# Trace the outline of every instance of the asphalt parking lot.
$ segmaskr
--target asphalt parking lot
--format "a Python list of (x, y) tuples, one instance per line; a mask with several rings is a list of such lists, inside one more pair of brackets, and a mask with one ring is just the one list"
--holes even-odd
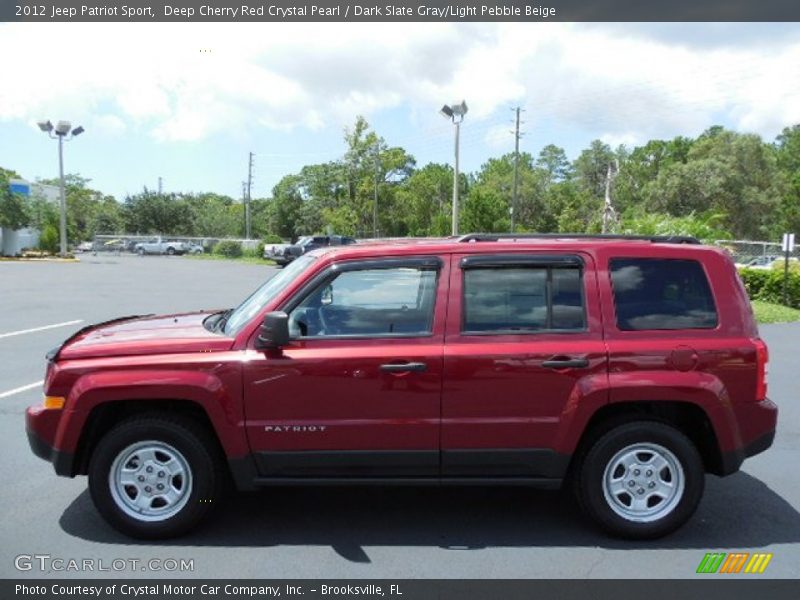
[(45, 353), (79, 327), (123, 315), (232, 307), (274, 272), (272, 267), (219, 261), (200, 261), (177, 257), (87, 256), (78, 263), (0, 263), (0, 434), (3, 458), (0, 469), (4, 513), (0, 559), (0, 577), (109, 577), (109, 573), (64, 572), (36, 567), (22, 573), (15, 568), (16, 555), (45, 554), (64, 559), (193, 560), (192, 572), (141, 571), (141, 566), (115, 575), (128, 577), (387, 578), (691, 578), (706, 551), (769, 551), (775, 555), (763, 577), (796, 578), (800, 572), (800, 399), (798, 383), (800, 324), (764, 326), (761, 333), (770, 346), (769, 394), (781, 408), (777, 438), (771, 450), (744, 463), (743, 471), (723, 480), (709, 475), (701, 508), (685, 528), (662, 540), (642, 543), (619, 542), (596, 532), (561, 494), (517, 488), (324, 488), (274, 489), (233, 497), (204, 528), (184, 538), (156, 544), (129, 540), (108, 527), (94, 510), (83, 479), (56, 478), (50, 465), (32, 455), (24, 434), (23, 409), (40, 400)]

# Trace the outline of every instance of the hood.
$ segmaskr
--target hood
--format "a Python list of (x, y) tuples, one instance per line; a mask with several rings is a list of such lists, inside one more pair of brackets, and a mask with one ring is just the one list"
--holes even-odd
[(64, 342), (57, 354), (57, 359), (73, 359), (132, 355), (219, 351), (229, 349), (234, 340), (221, 334), (208, 331), (203, 325), (203, 321), (214, 312), (188, 313), (162, 316), (128, 317), (86, 327)]

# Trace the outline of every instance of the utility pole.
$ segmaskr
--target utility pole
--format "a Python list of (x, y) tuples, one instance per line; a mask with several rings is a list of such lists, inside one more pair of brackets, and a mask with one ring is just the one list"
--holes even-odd
[(254, 153), (250, 151), (249, 155), (248, 170), (248, 178), (246, 186), (245, 209), (245, 234), (248, 241), (251, 237), (251, 226), (250, 203), (251, 199), (252, 177)]
[(241, 182), (242, 188), (242, 201), (244, 209), (244, 223), (245, 235), (248, 227), (247, 218), (247, 192), (248, 182), (243, 181)]
[(617, 221), (617, 214), (613, 206), (612, 199), (612, 188), (613, 182), (619, 171), (619, 164), (616, 159), (608, 164), (605, 186), (605, 196), (604, 207), (602, 217), (602, 234), (611, 233), (616, 229)]
[(514, 132), (515, 140), (514, 177), (513, 182), (513, 187), (511, 209), (511, 223), (510, 230), (512, 234), (515, 230), (515, 222), (517, 210), (518, 182), (519, 156), (519, 142), (522, 134), (520, 132), (520, 117), (521, 109), (518, 105), (515, 109), (515, 130)]
[(378, 238), (378, 193), (379, 171), (380, 164), (379, 163), (379, 145), (377, 141), (374, 148), (375, 177), (374, 178), (374, 194), (373, 217), (373, 237)]
[(158, 179), (158, 195), (161, 196), (163, 192), (163, 180), (161, 176), (159, 176)]

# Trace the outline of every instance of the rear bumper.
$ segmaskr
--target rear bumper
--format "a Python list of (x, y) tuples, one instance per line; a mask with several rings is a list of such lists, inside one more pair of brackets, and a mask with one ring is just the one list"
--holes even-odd
[(75, 454), (61, 450), (55, 447), (54, 442), (58, 422), (62, 411), (37, 407), (29, 407), (26, 412), (26, 432), (32, 452), (37, 456), (53, 464), (56, 474), (69, 477), (74, 477)]
[(776, 431), (778, 409), (776, 405), (768, 399), (764, 401), (747, 405), (746, 409), (740, 409), (737, 415), (739, 422), (748, 427), (750, 434), (739, 448), (722, 453), (721, 470), (720, 475), (728, 475), (738, 471), (745, 459), (765, 451), (771, 446), (774, 440)]

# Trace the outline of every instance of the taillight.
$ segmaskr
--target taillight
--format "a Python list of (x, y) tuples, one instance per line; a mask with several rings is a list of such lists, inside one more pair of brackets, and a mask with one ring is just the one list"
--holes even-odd
[(767, 398), (767, 388), (768, 362), (769, 356), (767, 347), (763, 340), (754, 338), (753, 342), (756, 348), (757, 370), (756, 393), (756, 401), (762, 401)]

